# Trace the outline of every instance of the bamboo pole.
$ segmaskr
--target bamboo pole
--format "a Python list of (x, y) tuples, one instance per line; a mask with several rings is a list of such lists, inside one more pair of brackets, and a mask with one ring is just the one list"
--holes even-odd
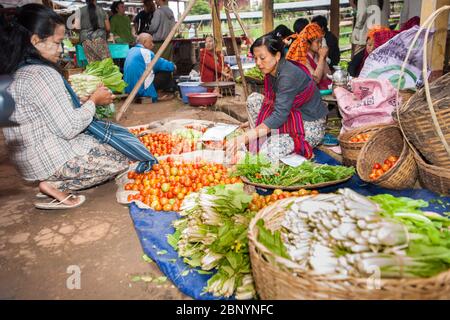
[(237, 12), (237, 11), (233, 5), (232, 10), (244, 33), (247, 39), (252, 43), (253, 43), (253, 39), (250, 36), (243, 22)]
[(237, 45), (233, 27), (229, 11), (228, 0), (227, 0), (227, 4), (225, 7), (225, 11), (229, 28), (229, 30), (233, 47), (235, 52), (236, 59), (238, 66), (243, 86), (245, 99), (247, 99), (248, 95), (247, 85), (246, 81), (242, 67), (242, 64), (240, 56), (240, 52), (238, 51), (238, 47)]
[(196, 1), (197, 0), (190, 0), (183, 14), (175, 25), (172, 29), (168, 36), (164, 41), (162, 45), (159, 49), (139, 80), (136, 84), (119, 111), (116, 116), (116, 121), (119, 121), (133, 101), (139, 89), (145, 80), (152, 71), (154, 66), (158, 60), (173, 38), (177, 30), (186, 17), (189, 12), (192, 8)]
[(211, 9), (212, 21), (211, 19), (213, 30), (213, 35), (215, 42), (215, 48), (216, 52), (222, 52), (223, 45), (224, 45), (222, 37), (221, 21), (220, 17), (219, 2), (218, 0), (212, 0), (210, 1)]

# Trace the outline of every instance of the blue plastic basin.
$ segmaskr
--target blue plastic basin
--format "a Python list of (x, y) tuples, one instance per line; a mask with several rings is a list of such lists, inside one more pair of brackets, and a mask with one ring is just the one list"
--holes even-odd
[(200, 86), (200, 82), (182, 82), (177, 85), (181, 88), (180, 89), (182, 98), (182, 101), (186, 104), (188, 104), (188, 98), (187, 94), (190, 93), (203, 93), (207, 92), (207, 88)]

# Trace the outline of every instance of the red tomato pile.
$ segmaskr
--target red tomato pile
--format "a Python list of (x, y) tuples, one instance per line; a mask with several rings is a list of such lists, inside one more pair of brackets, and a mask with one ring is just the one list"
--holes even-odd
[(129, 130), (132, 134), (137, 136), (138, 135), (143, 131), (146, 129), (143, 127), (141, 127), (137, 129), (131, 129)]
[(169, 154), (177, 154), (194, 151), (196, 150), (196, 144), (194, 141), (190, 141), (177, 136), (166, 133), (150, 133), (143, 136), (139, 137), (140, 140), (155, 157), (161, 156)]
[(139, 191), (139, 194), (131, 195), (128, 196), (128, 201), (138, 200), (148, 205), (155, 210), (160, 211), (179, 211), (182, 202), (185, 196), (202, 188), (208, 186), (212, 186), (220, 184), (231, 184), (241, 182), (240, 178), (229, 178), (227, 170), (223, 165), (219, 164), (206, 163), (205, 161), (193, 162), (175, 161), (169, 157), (166, 161), (161, 161), (153, 166), (152, 170), (143, 174), (139, 174), (135, 172), (128, 172), (128, 179), (134, 179), (134, 181), (125, 185), (124, 189), (127, 190)]
[(352, 143), (367, 142), (370, 136), (369, 134), (359, 134), (355, 136), (350, 139), (351, 144)]
[(378, 179), (384, 174), (388, 171), (396, 164), (398, 160), (398, 156), (389, 156), (384, 162), (384, 164), (376, 163), (375, 163), (373, 167), (372, 172), (368, 177), (372, 180), (376, 180)]
[(301, 189), (298, 191), (292, 192), (284, 191), (280, 189), (275, 189), (271, 195), (263, 196), (256, 193), (253, 194), (253, 198), (251, 204), (250, 202), (249, 209), (252, 211), (258, 211), (274, 203), (275, 201), (290, 197), (294, 197), (319, 194), (319, 192), (315, 190), (311, 190)]

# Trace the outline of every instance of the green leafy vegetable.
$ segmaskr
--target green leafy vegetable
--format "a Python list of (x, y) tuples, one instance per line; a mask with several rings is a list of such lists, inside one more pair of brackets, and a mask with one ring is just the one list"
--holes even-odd
[(302, 185), (307, 185), (339, 180), (349, 177), (355, 173), (355, 169), (352, 167), (323, 165), (315, 164), (310, 161), (306, 161), (297, 167), (293, 167), (282, 164), (275, 166), (269, 162), (266, 157), (260, 154), (256, 155), (247, 154), (243, 160), (237, 165), (235, 171), (231, 174), (234, 176), (244, 176), (252, 182), (264, 184), (285, 186)]
[(127, 85), (123, 80), (122, 81), (123, 76), (118, 66), (114, 64), (113, 60), (110, 57), (101, 61), (96, 61), (88, 64), (84, 73), (85, 74), (95, 76), (101, 79), (104, 85), (114, 92), (122, 93)]
[(258, 228), (258, 241), (262, 244), (268, 249), (272, 252), (280, 256), (288, 259), (289, 256), (282, 240), (280, 231), (276, 231), (273, 233), (265, 228), (265, 224), (263, 219), (259, 219), (256, 225)]

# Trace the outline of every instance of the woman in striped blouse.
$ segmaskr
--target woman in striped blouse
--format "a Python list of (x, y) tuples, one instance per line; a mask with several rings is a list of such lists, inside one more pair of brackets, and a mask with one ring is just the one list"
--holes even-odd
[(75, 196), (70, 191), (84, 189), (106, 181), (128, 168), (128, 160), (123, 154), (106, 144), (102, 144), (91, 135), (84, 132), (95, 116), (96, 105), (110, 104), (114, 97), (106, 87), (100, 87), (77, 109), (67, 84), (58, 70), (57, 63), (62, 52), (62, 42), (65, 32), (64, 20), (50, 9), (38, 4), (29, 4), (21, 8), (15, 25), (9, 27), (0, 38), (0, 73), (12, 74), (14, 79), (8, 90), (15, 100), (16, 108), (10, 119), (20, 124), (15, 127), (4, 128), (3, 130), (9, 150), (9, 154), (24, 179), (31, 182), (38, 182), (40, 191), (39, 197), (49, 199), (35, 204), (39, 209), (59, 209), (79, 206), (86, 200), (83, 195)]
[(328, 109), (321, 100), (319, 91), (307, 68), (301, 64), (284, 58), (284, 46), (283, 41), (270, 33), (257, 39), (252, 46), (251, 50), (258, 68), (265, 74), (264, 83), (264, 95), (254, 93), (249, 96), (247, 102), (249, 113), (249, 123), (252, 129), (245, 134), (227, 143), (228, 150), (233, 154), (242, 145), (248, 144), (253, 145), (253, 141), (271, 135), (261, 146), (260, 151), (266, 154), (270, 160), (274, 160), (294, 152), (308, 158), (312, 158), (312, 148), (319, 144), (324, 135)]

